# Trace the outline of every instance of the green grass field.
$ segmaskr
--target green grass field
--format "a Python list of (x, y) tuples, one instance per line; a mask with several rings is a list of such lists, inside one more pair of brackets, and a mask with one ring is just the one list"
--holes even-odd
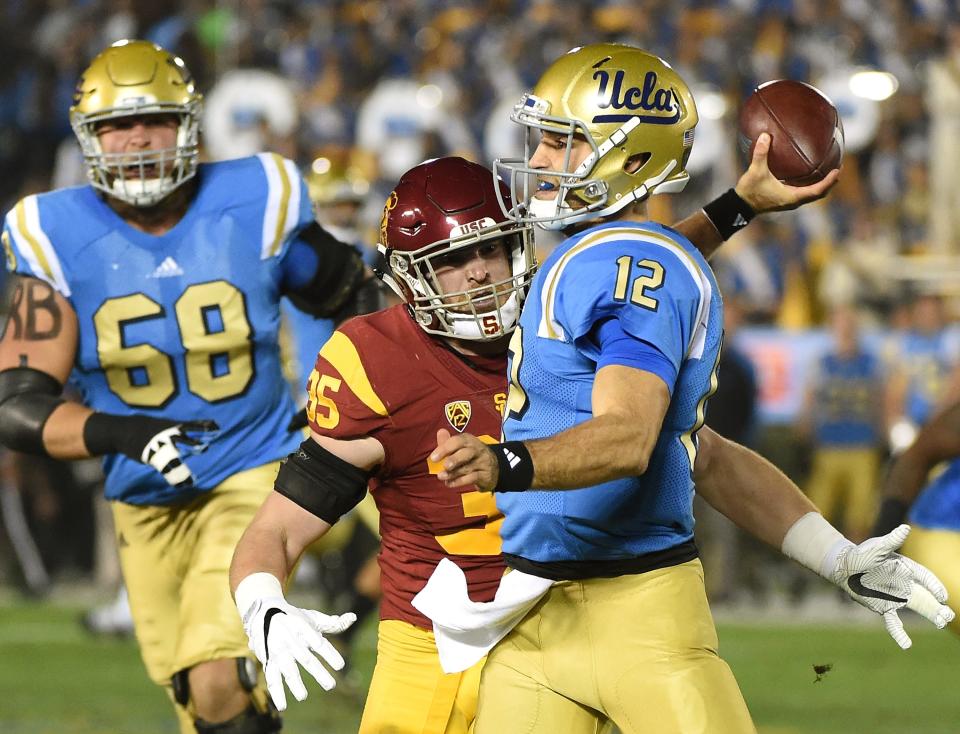
[[(889, 640), (878, 621), (877, 628), (721, 625), (721, 652), (734, 669), (761, 734), (952, 734), (960, 733), (960, 642), (946, 634), (911, 625), (914, 647), (904, 654)], [(76, 624), (79, 608), (19, 603), (0, 607), (0, 731), (4, 734), (71, 734), (176, 733), (164, 694), (147, 681), (134, 642), (90, 639)], [(375, 628), (371, 625), (362, 633), (355, 692), (324, 694), (316, 685), (310, 686), (310, 698), (300, 705), (293, 701), (286, 718), (288, 732), (338, 734), (356, 731), (364, 686), (373, 662)], [(823, 664), (834, 666), (818, 683), (812, 666)]]

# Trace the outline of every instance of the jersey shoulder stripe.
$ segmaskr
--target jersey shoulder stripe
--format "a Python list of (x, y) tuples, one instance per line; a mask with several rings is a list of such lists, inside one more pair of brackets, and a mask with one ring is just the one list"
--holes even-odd
[(340, 330), (334, 332), (330, 338), (320, 350), (319, 356), (327, 361), (340, 375), (348, 387), (361, 402), (374, 413), (383, 417), (388, 416), (388, 410), (374, 388), (363, 365), (359, 352), (351, 339)]
[(32, 275), (47, 282), (66, 297), (70, 296), (71, 291), (64, 275), (60, 260), (50, 240), (41, 223), (38, 195), (30, 195), (20, 200), (7, 215), (5, 224), (20, 260), (28, 265)]
[(261, 259), (268, 259), (281, 253), (283, 244), (299, 223), (300, 217), (302, 191), (301, 178), (294, 162), (275, 153), (261, 153), (256, 155), (262, 166), (267, 179), (268, 189), (267, 201), (263, 219), (261, 242)]
[(537, 331), (538, 336), (555, 340), (568, 341), (568, 337), (556, 313), (556, 301), (561, 279), (575, 257), (601, 246), (616, 242), (637, 245), (645, 249), (656, 248), (670, 253), (685, 269), (698, 292), (698, 302), (696, 324), (686, 351), (686, 356), (695, 359), (702, 356), (705, 343), (707, 321), (714, 292), (712, 280), (697, 261), (677, 240), (666, 233), (650, 229), (629, 227), (608, 227), (585, 235), (581, 240), (574, 244), (551, 265), (544, 275), (540, 289), (541, 316)]

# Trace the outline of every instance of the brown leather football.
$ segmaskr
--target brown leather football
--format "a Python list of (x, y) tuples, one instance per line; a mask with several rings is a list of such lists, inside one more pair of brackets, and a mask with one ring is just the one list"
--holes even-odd
[(794, 186), (809, 185), (822, 179), (832, 170), (840, 166), (844, 151), (844, 138), (842, 122), (837, 110), (830, 100), (813, 86), (793, 80), (774, 80), (760, 85), (746, 101), (739, 116), (740, 147), (750, 158), (755, 141), (762, 132), (768, 132), (772, 137), (768, 160), (769, 169), (781, 181)]

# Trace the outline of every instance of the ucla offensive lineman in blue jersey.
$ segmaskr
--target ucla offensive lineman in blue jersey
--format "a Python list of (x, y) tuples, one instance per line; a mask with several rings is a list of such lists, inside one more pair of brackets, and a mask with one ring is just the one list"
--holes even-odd
[[(469, 484), (498, 493), (505, 553), (510, 568), (495, 602), (483, 606), (464, 598), (455, 573), (440, 566), (435, 574), (434, 625), (441, 656), (462, 664), (490, 649), (481, 682), (476, 734), (508, 731), (593, 733), (612, 720), (622, 732), (718, 733), (755, 731), (730, 668), (720, 659), (692, 533), (693, 486), (717, 509), (784, 553), (846, 589), (854, 599), (884, 616), (887, 629), (902, 648), (910, 646), (896, 612), (904, 606), (914, 607), (942, 628), (951, 617), (942, 585), (928, 570), (894, 553), (910, 528), (902, 526), (887, 536), (856, 546), (826, 522), (795, 485), (762, 458), (702, 427), (706, 399), (712, 391), (721, 338), (722, 304), (711, 272), (688, 240), (646, 219), (646, 196), (683, 189), (697, 112), (684, 81), (660, 58), (628, 46), (600, 44), (575, 49), (554, 62), (514, 110), (512, 119), (528, 128), (528, 156), (522, 160), (499, 160), (494, 167), (510, 174), (514, 200), (526, 203), (510, 216), (564, 232), (570, 237), (541, 265), (512, 340), (504, 443), (490, 447), (469, 435), (441, 436), (431, 459), (443, 463), (439, 477), (454, 488)], [(745, 224), (754, 213), (735, 189), (711, 204), (710, 218), (725, 235)], [(824, 195), (838, 173), (820, 183)]]
[[(955, 403), (936, 416), (920, 430), (913, 444), (896, 459), (886, 476), (883, 492), (884, 498), (874, 529), (874, 534), (885, 532), (907, 518), (914, 529), (904, 546), (904, 552), (936, 572), (952, 595), (960, 595), (960, 403)], [(960, 635), (960, 620), (955, 619), (950, 625), (953, 632)]]
[[(231, 474), (276, 460), (297, 447), (300, 435), (286, 429), (295, 408), (281, 373), (277, 343), (279, 324), (278, 296), (285, 277), (284, 261), (291, 241), (288, 233), (312, 221), (311, 205), (298, 186), (299, 177), (292, 163), (270, 153), (255, 157), (200, 165), (195, 199), (187, 215), (169, 232), (159, 237), (118, 225), (116, 215), (89, 185), (25, 198), (7, 216), (4, 229), (17, 260), (16, 273), (48, 281), (67, 299), (77, 315), (79, 349), (70, 381), (79, 389), (85, 404), (97, 411), (122, 415), (146, 411), (149, 415), (171, 417), (202, 415), (220, 427), (207, 450), (184, 460), (194, 479), (188, 488), (171, 486), (155, 468), (118, 453), (105, 459), (106, 498), (137, 505), (167, 504), (213, 488)], [(270, 176), (279, 184), (281, 172), (293, 185), (282, 212), (279, 194), (273, 211), (263, 205), (270, 199)], [(91, 260), (106, 266), (92, 270)]]
[[(358, 252), (334, 240), (315, 223), (305, 188), (293, 163), (271, 153), (217, 164), (198, 165), (198, 123), (202, 100), (181, 60), (147, 41), (121, 41), (93, 59), (79, 82), (70, 120), (83, 150), (90, 185), (26, 197), (5, 217), (2, 238), (9, 272), (15, 273), (6, 326), (0, 339), (0, 441), (10, 448), (66, 459), (102, 455), (137, 638), (149, 676), (174, 698), (182, 732), (256, 734), (280, 730), (280, 717), (269, 706), (228, 591), (227, 573), (234, 546), (272, 486), (279, 460), (297, 448), (301, 436), (288, 428), (294, 407), (281, 374), (277, 340), (281, 295), (318, 316), (341, 315), (361, 288), (363, 268)], [(64, 401), (59, 394), (67, 378), (80, 389), (82, 403)]]

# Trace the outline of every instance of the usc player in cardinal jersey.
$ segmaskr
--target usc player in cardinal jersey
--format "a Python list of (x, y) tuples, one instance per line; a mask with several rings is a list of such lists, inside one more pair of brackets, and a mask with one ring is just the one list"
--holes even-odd
[[(429, 621), (410, 604), (440, 559), (452, 556), (467, 576), (471, 597), (490, 601), (503, 572), (498, 531), (502, 519), (489, 492), (447, 490), (435, 477), (437, 469), (428, 462), (439, 429), (473, 432), (491, 442), (499, 440), (505, 389), (506, 347), (535, 266), (530, 226), (507, 223), (499, 207), (493, 177), (485, 167), (457, 158), (443, 158), (416, 167), (405, 174), (387, 200), (381, 224), (381, 247), (388, 265), (383, 277), (405, 303), (342, 325), (321, 350), (309, 379), (307, 413), (313, 435), (286, 464), (272, 493), (237, 548), (232, 570), (237, 603), (256, 649), (258, 621), (271, 612), (265, 598), (281, 596), (281, 585), (305, 547), (321, 536), (370, 489), (380, 512), (382, 597), (377, 662), (360, 728), (361, 732), (394, 731), (466, 731), (472, 722), (479, 681), (479, 666), (460, 674), (444, 675), (440, 669)], [(269, 660), (268, 686), (280, 709), (286, 705), (280, 677), (278, 627), (295, 622), (296, 612), (286, 608), (284, 617), (271, 616)], [(306, 695), (298, 676), (287, 683), (298, 700)], [(349, 618), (324, 619), (331, 632), (352, 622)], [(334, 683), (326, 671), (318, 670), (321, 686)]]

